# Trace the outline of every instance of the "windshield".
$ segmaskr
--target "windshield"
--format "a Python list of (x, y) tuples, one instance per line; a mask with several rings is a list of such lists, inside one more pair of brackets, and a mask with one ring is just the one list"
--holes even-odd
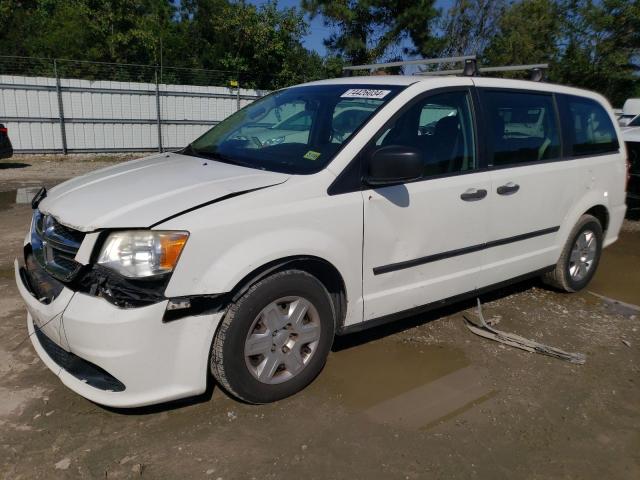
[(637, 127), (640, 126), (640, 115), (637, 115), (630, 123), (629, 122), (627, 126)]
[(182, 153), (260, 169), (297, 174), (314, 173), (324, 168), (348, 140), (377, 110), (391, 99), (404, 87), (367, 85), (317, 85), (291, 88), (272, 93), (242, 109), (221, 122), (188, 146)]

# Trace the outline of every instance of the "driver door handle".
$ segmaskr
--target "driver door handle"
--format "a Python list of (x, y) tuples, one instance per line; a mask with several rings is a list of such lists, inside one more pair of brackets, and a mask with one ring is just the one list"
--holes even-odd
[(487, 196), (487, 190), (483, 189), (470, 188), (460, 195), (460, 198), (465, 201), (475, 201), (483, 199)]
[(496, 192), (500, 195), (510, 195), (515, 193), (519, 190), (520, 186), (519, 185), (514, 183), (515, 182), (509, 182), (504, 185), (498, 187)]

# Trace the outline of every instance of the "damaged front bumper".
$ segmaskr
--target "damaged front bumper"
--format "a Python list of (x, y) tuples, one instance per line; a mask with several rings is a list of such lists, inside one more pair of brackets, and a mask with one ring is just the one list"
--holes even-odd
[(29, 283), (29, 277), (16, 259), (14, 264), (16, 283), (28, 310), (27, 323), (30, 337), (36, 351), (45, 364), (72, 390), (94, 402), (113, 407), (137, 407), (196, 395), (206, 391), (209, 355), (212, 339), (223, 312), (209, 313), (182, 317), (179, 321), (163, 322), (168, 300), (137, 308), (121, 308), (100, 297), (72, 290), (63, 285), (53, 298), (39, 299)]

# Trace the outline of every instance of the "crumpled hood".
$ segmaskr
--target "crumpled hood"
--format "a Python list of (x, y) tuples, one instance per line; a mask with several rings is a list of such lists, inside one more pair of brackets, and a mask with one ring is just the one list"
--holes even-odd
[(258, 170), (175, 153), (156, 155), (98, 170), (65, 182), (51, 189), (38, 206), (41, 211), (52, 215), (65, 225), (86, 232), (104, 228), (138, 228), (151, 226), (170, 216), (229, 195), (279, 184), (287, 180), (289, 175)]

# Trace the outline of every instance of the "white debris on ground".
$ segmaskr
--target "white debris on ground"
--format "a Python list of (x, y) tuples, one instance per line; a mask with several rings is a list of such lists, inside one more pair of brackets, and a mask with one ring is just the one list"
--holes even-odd
[(575, 353), (567, 352), (558, 348), (543, 344), (515, 334), (494, 329), (488, 323), (483, 316), (481, 304), (479, 299), (477, 299), (477, 315), (473, 315), (467, 312), (463, 316), (465, 320), (465, 324), (470, 331), (477, 335), (517, 348), (533, 353), (538, 353), (550, 356), (576, 364), (584, 364), (586, 360), (586, 356), (581, 353)]
[(66, 470), (70, 467), (71, 462), (70, 458), (66, 457), (68, 458), (64, 458), (56, 463), (55, 465), (55, 469), (58, 470)]

